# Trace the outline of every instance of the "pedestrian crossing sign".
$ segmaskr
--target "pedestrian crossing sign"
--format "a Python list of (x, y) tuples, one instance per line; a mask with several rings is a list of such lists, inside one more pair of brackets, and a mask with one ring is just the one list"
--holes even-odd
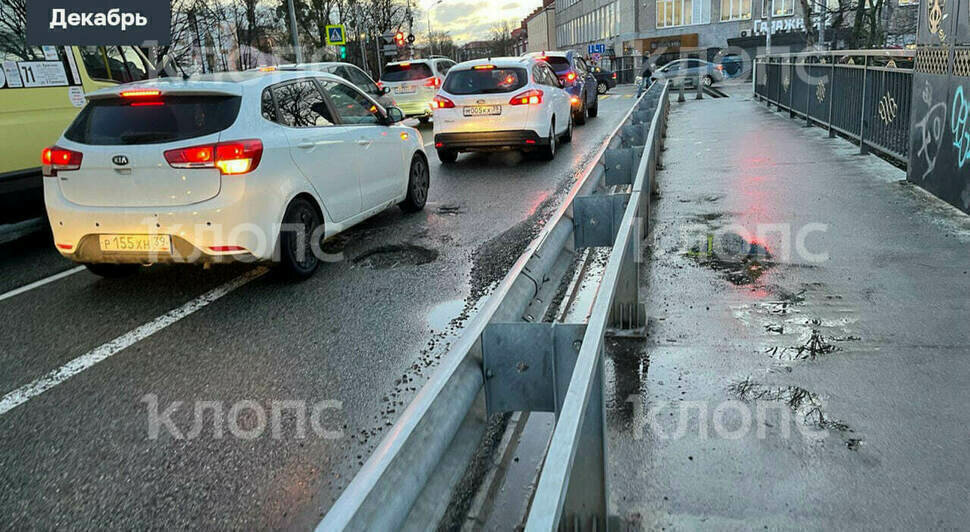
[(326, 45), (346, 45), (345, 26), (341, 24), (342, 25), (327, 25), (325, 29), (326, 31)]

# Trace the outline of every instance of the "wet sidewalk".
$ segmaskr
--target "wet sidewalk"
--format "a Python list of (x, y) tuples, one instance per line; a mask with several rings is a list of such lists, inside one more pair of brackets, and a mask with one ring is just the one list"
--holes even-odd
[(619, 345), (607, 359), (612, 512), (636, 528), (655, 530), (729, 529), (957, 529), (970, 522), (970, 218), (905, 182), (905, 173), (876, 157), (856, 155), (859, 148), (752, 101), (749, 87), (736, 87), (729, 98), (673, 103), (664, 159), (642, 287), (649, 318), (647, 345)]

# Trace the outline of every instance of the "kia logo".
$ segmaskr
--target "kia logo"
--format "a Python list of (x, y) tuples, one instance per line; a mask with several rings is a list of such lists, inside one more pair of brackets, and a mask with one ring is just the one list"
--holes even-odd
[(117, 155), (112, 158), (112, 161), (115, 165), (120, 166), (124, 166), (129, 164), (129, 161), (127, 157), (123, 155)]

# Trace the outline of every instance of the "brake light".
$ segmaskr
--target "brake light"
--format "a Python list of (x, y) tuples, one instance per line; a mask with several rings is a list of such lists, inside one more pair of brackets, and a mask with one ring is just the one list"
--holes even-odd
[(78, 170), (81, 165), (83, 157), (82, 153), (53, 146), (42, 150), (42, 172), (45, 177), (56, 177), (58, 171), (67, 171)]
[(196, 146), (165, 151), (164, 155), (167, 162), (174, 168), (218, 168), (223, 175), (238, 175), (247, 173), (256, 169), (261, 159), (263, 148), (262, 141), (255, 139), (225, 142), (213, 145)]
[(489, 65), (480, 65), (471, 67), (475, 70), (490, 70), (495, 68), (495, 65), (487, 64)]
[(433, 107), (437, 109), (450, 108), (454, 108), (455, 106), (454, 102), (449, 99), (439, 95), (436, 95), (433, 100)]
[(570, 99), (571, 104), (574, 105), (578, 105), (580, 104), (580, 100), (578, 97), (574, 96), (573, 95)]
[(375, 83), (379, 90), (384, 88), (383, 82), (381, 81), (376, 81)]
[(161, 90), (143, 89), (137, 89), (124, 91), (120, 93), (122, 97), (127, 98), (132, 98), (155, 97), (161, 95)]
[(723, 67), (724, 68), (722, 64), (717, 64), (716, 66), (715, 64), (715, 69), (719, 71), (723, 71)]
[(438, 88), (441, 84), (441, 80), (440, 79), (436, 77), (432, 77), (427, 80), (424, 85), (430, 87)]
[(517, 95), (510, 100), (510, 105), (537, 105), (542, 103), (543, 92), (537, 89), (533, 89)]
[(577, 76), (574, 72), (569, 72), (564, 76), (564, 80), (570, 82), (575, 81)]
[(614, 72), (612, 74), (612, 79), (615, 80), (617, 79), (617, 74), (618, 73)]

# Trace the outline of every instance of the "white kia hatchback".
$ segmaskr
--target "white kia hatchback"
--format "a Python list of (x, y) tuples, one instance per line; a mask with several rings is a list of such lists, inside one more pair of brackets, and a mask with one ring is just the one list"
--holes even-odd
[(444, 163), (453, 163), (460, 152), (516, 149), (526, 151), (538, 151), (547, 161), (554, 158), (559, 141), (568, 142), (572, 140), (573, 126), (570, 99), (560, 80), (546, 62), (532, 58), (491, 58), (460, 63), (451, 69), (435, 99), (434, 124), (434, 143), (440, 160)]
[(322, 241), (397, 203), (407, 213), (423, 209), (428, 194), (429, 172), (420, 132), (398, 124), (404, 113), (393, 107), (386, 111), (367, 95), (336, 75), (302, 72), (248, 72), (197, 76), (186, 80), (165, 78), (90, 92), (86, 106), (55, 145), (42, 151), (45, 199), (56, 247), (62, 255), (105, 277), (129, 274), (141, 264), (186, 262), (272, 261), (293, 278), (309, 278), (323, 259)]

